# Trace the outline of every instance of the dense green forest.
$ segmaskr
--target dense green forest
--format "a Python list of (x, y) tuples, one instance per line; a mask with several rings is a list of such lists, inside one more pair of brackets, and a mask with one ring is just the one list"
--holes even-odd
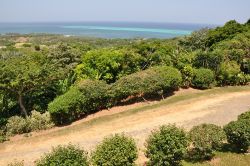
[(189, 36), (167, 39), (100, 39), (77, 37), (67, 37), (58, 35), (32, 34), (28, 35), (8, 34), (0, 36), (0, 135), (14, 135), (49, 128), (55, 125), (62, 125), (67, 124), (104, 108), (108, 108), (132, 100), (148, 100), (156, 97), (163, 98), (179, 88), (186, 88), (191, 87), (201, 89), (205, 89), (217, 86), (247, 85), (250, 80), (250, 21), (244, 24), (240, 24), (235, 21), (229, 21), (224, 26), (213, 29), (202, 29), (193, 33)]

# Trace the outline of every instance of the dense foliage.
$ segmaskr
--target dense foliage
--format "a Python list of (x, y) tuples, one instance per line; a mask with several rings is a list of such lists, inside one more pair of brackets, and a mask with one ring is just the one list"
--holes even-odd
[(104, 80), (108, 83), (112, 83), (114, 82), (123, 76), (133, 73), (140, 70), (140, 65), (142, 57), (138, 54), (134, 52), (125, 50), (102, 49), (101, 49), (100, 50), (96, 50), (90, 51), (85, 54), (82, 59), (82, 63), (78, 65), (76, 69), (77, 77), (81, 79), (87, 78), (94, 79), (99, 79)]
[[(186, 88), (191, 87), (202, 89), (210, 88), (214, 86), (245, 85), (249, 83), (250, 79), (250, 28), (249, 23), (241, 24), (233, 20), (228, 22), (224, 26), (211, 29), (202, 29), (187, 36), (170, 39), (95, 39), (80, 37), (66, 37), (58, 35), (32, 34), (28, 35), (8, 34), (0, 36), (0, 129), (6, 133), (6, 124), (14, 119), (19, 125), (14, 133), (23, 133), (19, 131), (32, 131), (25, 129), (23, 120), (15, 116), (20, 116), (28, 118), (33, 110), (43, 113), (50, 112), (53, 120), (56, 124), (67, 124), (88, 114), (98, 111), (103, 108), (111, 107), (130, 98), (145, 98), (157, 95), (163, 97), (182, 86)], [(37, 130), (42, 129), (43, 122), (40, 121)]]
[(49, 104), (48, 109), (51, 115), (53, 120), (58, 124), (62, 124), (71, 122), (74, 120), (78, 119), (83, 116), (94, 112), (106, 107), (108, 103), (109, 99), (109, 95), (107, 91), (108, 91), (109, 86), (105, 83), (101, 81), (95, 80), (83, 80), (78, 83), (67, 92), (64, 94), (55, 99), (54, 101)]
[(102, 165), (109, 166), (131, 166), (135, 165), (135, 160), (137, 159), (138, 155), (137, 148), (135, 142), (132, 138), (128, 137), (127, 137), (123, 134), (115, 134), (115, 135), (105, 138), (100, 145), (97, 146), (95, 150), (92, 154), (92, 161), (94, 166), (104, 166)]
[(14, 116), (8, 119), (6, 126), (7, 135), (11, 135), (27, 133), (31, 131), (35, 131), (48, 129), (54, 126), (54, 123), (53, 123), (49, 113), (47, 112), (42, 114), (36, 111), (32, 111), (30, 116), (29, 116), (25, 118), (18, 116)]
[(180, 163), (184, 156), (188, 143), (187, 139), (186, 134), (182, 129), (180, 129), (173, 125), (165, 125), (167, 126), (162, 126), (158, 129), (160, 130), (153, 131), (149, 137), (146, 141), (146, 150), (145, 154), (149, 159), (149, 160), (148, 164), (153, 166), (157, 165), (158, 166), (171, 166), (180, 165)]
[(250, 142), (250, 120), (246, 118), (247, 119), (241, 118), (236, 121), (231, 122), (224, 127), (224, 129), (226, 133), (228, 142), (238, 151), (241, 152), (247, 152), (248, 148), (249, 150)]
[(239, 120), (244, 119), (250, 119), (250, 111), (243, 113), (240, 115), (238, 117)]
[(181, 84), (182, 79), (181, 74), (178, 70), (172, 67), (162, 66), (164, 67), (155, 67), (139, 72), (124, 77), (120, 79), (111, 86), (112, 90), (116, 100), (121, 101), (119, 100), (125, 99), (130, 96), (141, 96), (157, 94), (161, 94), (168, 93), (178, 88)]
[(52, 152), (46, 154), (39, 159), (36, 163), (37, 166), (58, 166), (56, 165), (65, 166), (87, 166), (89, 165), (87, 157), (87, 153), (83, 150), (79, 148), (76, 146), (69, 144), (70, 145), (62, 146), (58, 146), (54, 148), (53, 148)]
[(205, 89), (211, 88), (213, 85), (215, 81), (215, 77), (213, 71), (212, 71), (209, 69), (202, 68), (194, 70), (194, 74), (192, 82), (192, 86), (196, 88)]
[(225, 142), (226, 140), (226, 135), (222, 128), (213, 124), (200, 124), (202, 125), (195, 126), (191, 129), (188, 135), (191, 142), (191, 147), (189, 151), (189, 157), (194, 160), (208, 160), (212, 158), (215, 154), (215, 150), (216, 150), (220, 149)]

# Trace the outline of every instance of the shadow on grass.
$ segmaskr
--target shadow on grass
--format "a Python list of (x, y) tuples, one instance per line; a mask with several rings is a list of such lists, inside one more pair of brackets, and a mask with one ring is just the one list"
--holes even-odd
[(239, 147), (238, 149), (236, 145), (232, 145), (228, 143), (224, 145), (220, 151), (221, 152), (229, 152), (237, 154), (242, 154), (242, 151), (239, 150)]

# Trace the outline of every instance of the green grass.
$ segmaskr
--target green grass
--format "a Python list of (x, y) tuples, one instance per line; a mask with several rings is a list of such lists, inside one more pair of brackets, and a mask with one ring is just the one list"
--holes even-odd
[(249, 155), (245, 154), (238, 154), (229, 152), (221, 153), (223, 152), (218, 152), (215, 157), (212, 161), (203, 162), (201, 163), (197, 163), (183, 162), (183, 166), (250, 166), (250, 153)]

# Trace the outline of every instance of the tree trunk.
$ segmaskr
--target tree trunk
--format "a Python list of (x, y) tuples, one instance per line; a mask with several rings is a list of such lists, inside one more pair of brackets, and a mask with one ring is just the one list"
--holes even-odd
[(22, 94), (18, 94), (18, 102), (21, 110), (21, 114), (22, 112), (25, 116), (26, 118), (28, 115), (26, 109), (23, 103), (23, 99)]

